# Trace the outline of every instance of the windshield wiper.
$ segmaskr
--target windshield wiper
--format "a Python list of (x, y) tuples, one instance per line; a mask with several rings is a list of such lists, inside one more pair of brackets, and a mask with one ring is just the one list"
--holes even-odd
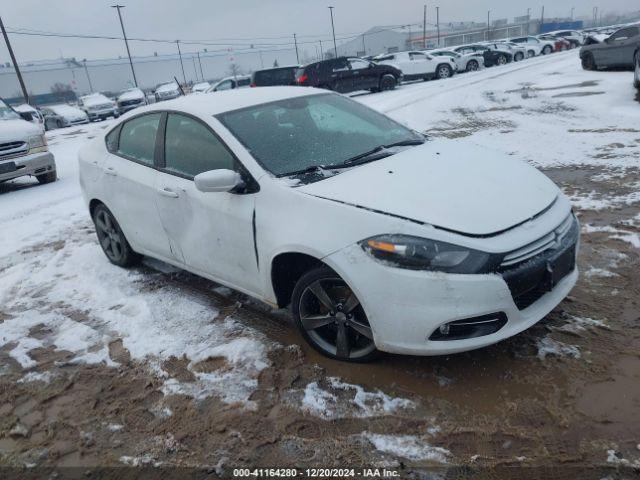
[(284, 177), (300, 175), (317, 172), (320, 172), (326, 170), (327, 168), (322, 165), (313, 165), (303, 169), (295, 171), (284, 173), (282, 174), (278, 174), (277, 177)]
[[(384, 151), (394, 147), (405, 146), (415, 146), (424, 144), (426, 140), (420, 139), (408, 139), (389, 144), (378, 146), (368, 151), (345, 160), (341, 166), (350, 166), (356, 164), (366, 163), (368, 161), (379, 159), (377, 155), (378, 154), (384, 153), (384, 157), (393, 155), (393, 152), (386, 152)], [(375, 155), (377, 156), (367, 160), (367, 157), (371, 157)]]

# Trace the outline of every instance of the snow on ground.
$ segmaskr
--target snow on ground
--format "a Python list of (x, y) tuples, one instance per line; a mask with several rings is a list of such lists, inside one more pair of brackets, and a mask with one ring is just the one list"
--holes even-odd
[(640, 157), (640, 128), (638, 104), (633, 101), (635, 94), (631, 72), (588, 72), (581, 68), (577, 50), (510, 64), (506, 66), (457, 75), (448, 81), (420, 82), (401, 87), (400, 91), (354, 97), (363, 103), (381, 111), (417, 130), (446, 139), (485, 146), (528, 161), (539, 167), (578, 165), (605, 165), (619, 167), (638, 167)]
[(377, 450), (399, 456), (410, 460), (419, 461), (427, 460), (439, 463), (447, 463), (447, 458), (452, 454), (447, 450), (440, 447), (435, 447), (427, 443), (427, 439), (415, 436), (407, 435), (393, 435), (377, 434), (366, 432), (362, 436), (370, 441)]

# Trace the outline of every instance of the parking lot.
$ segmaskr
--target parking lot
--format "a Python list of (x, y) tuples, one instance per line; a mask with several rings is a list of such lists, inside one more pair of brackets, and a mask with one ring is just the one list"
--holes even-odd
[(328, 360), (309, 348), (297, 333), (287, 310), (273, 310), (236, 292), (152, 260), (128, 272), (109, 264), (100, 249), (78, 185), (77, 151), (83, 143), (110, 126), (114, 120), (50, 131), (46, 136), (58, 164), (59, 182), (40, 186), (27, 178), (0, 184), (3, 199), (0, 270), (0, 454), (6, 466), (191, 466), (221, 474), (240, 464), (287, 466), (386, 466), (403, 469), (408, 478), (424, 465), (455, 473), (459, 469), (498, 466), (508, 478), (510, 466), (528, 466), (532, 476), (544, 468), (562, 468), (563, 478), (581, 478), (583, 470), (603, 476), (640, 468), (640, 208), (640, 110), (630, 72), (583, 71), (575, 50), (457, 76), (445, 81), (408, 83), (393, 91), (352, 95), (355, 99), (431, 137), (434, 148), (452, 141), (526, 159), (556, 182), (570, 196), (582, 226), (579, 283), (568, 298), (540, 323), (523, 333), (489, 348), (451, 356), (419, 357), (384, 356), (372, 364), (349, 364)]

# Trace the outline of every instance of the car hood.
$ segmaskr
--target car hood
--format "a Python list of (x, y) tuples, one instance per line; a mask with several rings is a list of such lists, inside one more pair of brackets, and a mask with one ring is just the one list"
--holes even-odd
[(42, 135), (42, 129), (34, 124), (21, 119), (14, 119), (10, 120), (0, 120), (0, 143), (3, 143), (15, 141), (27, 141), (29, 136), (38, 135)]
[(550, 206), (560, 193), (556, 185), (538, 170), (524, 162), (488, 149), (459, 145), (442, 140), (411, 148), (381, 160), (362, 165), (324, 180), (296, 188), (306, 194), (416, 221), (468, 235), (479, 236), (491, 235), (511, 228), (535, 216)]

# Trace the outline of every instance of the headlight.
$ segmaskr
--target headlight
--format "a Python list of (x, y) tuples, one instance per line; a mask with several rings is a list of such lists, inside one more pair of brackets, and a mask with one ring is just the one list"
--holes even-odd
[(405, 235), (395, 234), (375, 236), (359, 242), (363, 249), (377, 260), (388, 263), (395, 267), (418, 270), (440, 271), (450, 273), (487, 273), (491, 271), (494, 263), (490, 254), (443, 242)]
[(28, 141), (29, 147), (29, 152), (32, 153), (46, 152), (48, 149), (46, 139), (44, 135), (37, 135), (29, 137)]

